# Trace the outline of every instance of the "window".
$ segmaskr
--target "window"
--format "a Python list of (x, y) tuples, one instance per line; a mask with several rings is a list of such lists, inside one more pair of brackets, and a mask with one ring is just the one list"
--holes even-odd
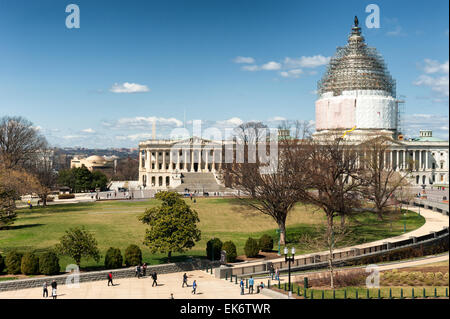
[(440, 168), (443, 169), (444, 168), (444, 164), (442, 161), (440, 164)]

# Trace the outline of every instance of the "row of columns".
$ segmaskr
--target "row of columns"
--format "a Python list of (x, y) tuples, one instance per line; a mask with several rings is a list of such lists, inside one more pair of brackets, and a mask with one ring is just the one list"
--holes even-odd
[[(140, 169), (144, 167), (147, 172), (171, 172), (175, 171), (184, 172), (193, 172), (196, 164), (198, 164), (197, 172), (214, 172), (221, 169), (222, 159), (222, 151), (215, 149), (177, 149), (176, 151), (169, 149), (155, 149), (153, 150), (145, 150), (144, 154), (140, 151), (139, 162)], [(152, 153), (155, 152), (154, 161), (152, 158)], [(160, 157), (159, 153), (161, 153), (162, 160), (160, 162)], [(213, 154), (209, 155), (212, 150)], [(152, 164), (154, 164), (154, 168), (152, 168)], [(167, 159), (167, 154), (170, 157)], [(211, 168), (208, 167), (211, 163)]]

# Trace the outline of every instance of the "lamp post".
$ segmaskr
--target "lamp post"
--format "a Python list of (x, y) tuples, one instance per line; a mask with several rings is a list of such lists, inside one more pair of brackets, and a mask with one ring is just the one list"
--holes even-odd
[(292, 256), (288, 257), (288, 248), (286, 247), (284, 248), (285, 262), (289, 263), (288, 264), (288, 289), (289, 293), (288, 294), (290, 298), (292, 296), (291, 289), (291, 263), (294, 262), (295, 248), (296, 247), (292, 247), (291, 253), (292, 251)]
[(404, 221), (404, 233), (406, 233), (406, 212), (403, 213)]

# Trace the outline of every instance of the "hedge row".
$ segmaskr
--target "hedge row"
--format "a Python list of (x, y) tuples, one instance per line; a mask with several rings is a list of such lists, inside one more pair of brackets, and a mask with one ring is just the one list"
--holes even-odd
[(38, 274), (51, 275), (58, 274), (60, 269), (58, 256), (53, 252), (46, 252), (39, 257), (33, 253), (30, 252), (23, 254), (15, 250), (13, 250), (6, 254), (4, 259), (0, 254), (0, 273), (4, 270), (9, 274), (17, 274), (34, 275)]

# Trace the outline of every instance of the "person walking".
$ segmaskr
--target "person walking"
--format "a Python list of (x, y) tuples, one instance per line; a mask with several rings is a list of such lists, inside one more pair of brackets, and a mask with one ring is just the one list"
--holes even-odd
[(249, 283), (249, 293), (253, 294), (254, 286), (254, 278), (253, 280), (252, 276), (250, 276)]
[(182, 289), (184, 286), (185, 284), (188, 288), (188, 283), (187, 281), (188, 277), (186, 273), (184, 273), (183, 278)]
[(139, 271), (140, 273), (139, 265), (136, 265), (135, 270), (135, 277), (138, 277)]
[(193, 282), (192, 288), (193, 286), (193, 289), (191, 293), (194, 294), (196, 294), (197, 284), (196, 280), (195, 279)]
[(137, 267), (137, 274), (139, 280), (141, 277), (141, 267), (139, 264)]
[(241, 291), (240, 294), (243, 295), (244, 295), (244, 282), (242, 278), (241, 277), (240, 286)]
[(44, 282), (43, 287), (43, 297), (47, 298), (48, 296), (48, 287), (47, 282)]
[(112, 272), (109, 272), (108, 277), (108, 287), (110, 284), (110, 282), (112, 286), (114, 286), (112, 278), (113, 276), (112, 277)]
[(55, 299), (57, 298), (57, 284), (55, 280), (53, 280), (51, 285), (52, 289), (52, 298)]
[(144, 278), (146, 275), (147, 265), (145, 262), (142, 267), (143, 274)]
[(275, 271), (275, 279), (279, 281), (280, 280), (279, 273), (279, 268), (277, 267)]
[(155, 286), (159, 285), (157, 283), (157, 273), (154, 271), (152, 274), (153, 284), (152, 282), (152, 287)]

